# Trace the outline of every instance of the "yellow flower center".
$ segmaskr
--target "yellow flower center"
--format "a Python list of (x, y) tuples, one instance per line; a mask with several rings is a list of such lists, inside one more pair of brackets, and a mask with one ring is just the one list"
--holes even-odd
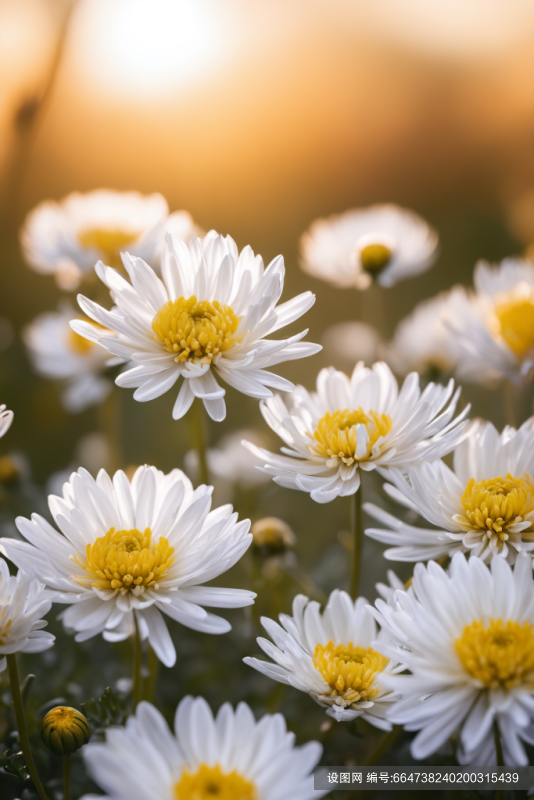
[(85, 559), (79, 552), (72, 559), (88, 573), (88, 578), (75, 578), (76, 582), (84, 585), (88, 584), (96, 589), (118, 591), (124, 594), (130, 590), (136, 595), (140, 595), (148, 588), (155, 590), (159, 589), (159, 582), (174, 562), (172, 557), (174, 550), (166, 538), (160, 537), (159, 542), (153, 542), (151, 528), (146, 528), (142, 534), (138, 529), (125, 530), (116, 530), (112, 527), (105, 535), (86, 547)]
[(508, 689), (528, 683), (530, 687), (534, 686), (534, 628), (527, 622), (506, 621), (491, 619), (489, 625), (479, 621), (475, 621), (465, 627), (461, 635), (454, 643), (456, 652), (464, 669), (470, 676), (490, 689)]
[(79, 244), (86, 249), (96, 249), (101, 255), (102, 259), (106, 265), (118, 268), (122, 268), (122, 262), (120, 258), (121, 251), (125, 251), (129, 245), (136, 241), (139, 237), (139, 232), (125, 231), (119, 229), (109, 230), (96, 228), (83, 230), (77, 236)]
[(203, 763), (196, 772), (190, 773), (185, 769), (180, 779), (175, 785), (174, 790), (175, 800), (258, 800), (258, 793), (254, 784), (235, 771), (224, 773), (219, 765), (211, 767)]
[(363, 247), (360, 251), (360, 258), (363, 269), (373, 275), (378, 275), (389, 263), (393, 254), (392, 250), (383, 244), (375, 243), (377, 244), (369, 244)]
[(335, 645), (332, 639), (326, 646), (319, 644), (315, 647), (314, 658), (315, 667), (319, 671), (330, 688), (329, 695), (342, 698), (345, 703), (350, 704), (356, 703), (360, 700), (372, 700), (380, 691), (381, 687), (375, 684), (375, 677), (388, 665), (389, 659), (370, 648), (363, 648), (352, 643)]
[(522, 357), (534, 347), (534, 290), (526, 284), (522, 283), (501, 298), (495, 308), (497, 323), (496, 327), (498, 332), (511, 349), (517, 356)]
[(230, 306), (222, 305), (217, 301), (198, 301), (194, 295), (187, 299), (181, 297), (173, 301), (169, 301), (158, 311), (153, 320), (152, 327), (158, 338), (164, 345), (166, 350), (175, 356), (174, 361), (198, 360), (202, 363), (210, 364), (212, 359), (219, 353), (227, 350), (243, 338), (234, 336), (240, 321)]
[[(308, 445), (309, 450), (314, 454), (332, 460), (327, 466), (335, 466), (338, 458), (346, 465), (350, 466), (356, 461), (368, 460), (378, 440), (386, 435), (392, 428), (391, 418), (387, 415), (372, 411), (365, 413), (360, 406), (357, 410), (344, 409), (333, 412), (327, 412), (321, 419), (313, 436), (313, 444)], [(367, 433), (367, 437), (362, 438), (358, 443), (357, 430), (357, 425), (363, 425)]]
[[(534, 487), (528, 474), (520, 478), (515, 478), (508, 473), (506, 478), (498, 477), (477, 482), (473, 479), (470, 480), (461, 498), (464, 509), (464, 518), (460, 515), (454, 518), (461, 524), (467, 522), (467, 528), (486, 532), (488, 539), (495, 534), (504, 542), (508, 539), (507, 529), (511, 524), (523, 522), (526, 516), (534, 511)], [(532, 526), (525, 530), (532, 531)]]

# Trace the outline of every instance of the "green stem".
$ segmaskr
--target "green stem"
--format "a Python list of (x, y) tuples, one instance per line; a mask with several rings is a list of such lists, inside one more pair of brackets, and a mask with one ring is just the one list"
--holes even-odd
[(118, 394), (120, 390), (114, 386), (111, 392), (104, 402), (100, 405), (99, 414), (100, 428), (106, 440), (108, 448), (109, 470), (112, 474), (123, 466), (121, 457), (120, 436), (120, 416), (118, 412)]
[(501, 767), (505, 767), (502, 746), (502, 742), (499, 728), (497, 720), (494, 720), (494, 739), (496, 752), (497, 762), (497, 766)]
[(159, 660), (152, 647), (149, 644), (148, 651), (148, 666), (149, 676), (145, 683), (143, 696), (144, 700), (152, 703), (153, 701), (159, 666)]
[[(496, 752), (497, 766), (501, 767), (505, 767), (504, 761), (502, 745), (502, 741), (499, 728), (497, 719), (494, 719), (494, 739)], [(502, 800), (504, 797), (504, 788), (497, 790), (495, 796), (495, 800)]]
[(16, 654), (6, 655), (9, 673), (12, 698), (19, 738), (23, 754), (30, 774), (38, 794), (41, 800), (48, 800), (47, 796), (39, 778), (32, 756), (25, 718), (23, 703), (22, 699), (16, 658)]
[(63, 800), (71, 800), (71, 756), (67, 754), (63, 756)]
[(192, 428), (192, 435), (193, 445), (197, 451), (198, 455), (199, 472), (200, 484), (209, 485), (209, 474), (208, 470), (205, 425), (202, 400), (196, 398), (191, 408)]
[(351, 586), (350, 591), (352, 599), (355, 600), (358, 596), (359, 581), (361, 562), (362, 536), (362, 484), (357, 491), (351, 498), (351, 517), (352, 547), (352, 565)]
[(142, 643), (137, 618), (134, 611), (135, 628), (134, 645), (133, 676), (133, 711), (135, 712), (138, 705), (142, 698)]
[(376, 747), (372, 752), (365, 762), (365, 766), (372, 766), (379, 762), (382, 756), (388, 752), (396, 742), (403, 730), (402, 726), (395, 726), (383, 736)]
[(512, 384), (509, 380), (505, 380), (504, 387), (506, 410), (508, 424), (513, 427), (517, 427), (515, 408), (515, 397), (514, 388)]

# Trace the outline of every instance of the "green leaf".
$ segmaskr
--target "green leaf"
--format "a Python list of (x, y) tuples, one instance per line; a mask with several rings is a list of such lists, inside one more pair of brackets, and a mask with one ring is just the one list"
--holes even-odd
[(22, 752), (13, 752), (9, 750), (6, 750), (3, 757), (0, 760), (0, 766), (2, 766), (5, 772), (24, 781), (28, 781), (30, 778), (30, 774), (26, 765)]
[(95, 732), (106, 728), (113, 725), (124, 725), (128, 716), (128, 712), (125, 700), (117, 695), (108, 687), (98, 699), (93, 698), (86, 702), (81, 704), (85, 716), (91, 721)]

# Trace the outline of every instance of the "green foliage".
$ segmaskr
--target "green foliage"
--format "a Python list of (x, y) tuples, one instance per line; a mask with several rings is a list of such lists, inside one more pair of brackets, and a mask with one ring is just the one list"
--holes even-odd
[(81, 704), (85, 715), (91, 723), (93, 732), (93, 738), (102, 738), (106, 728), (115, 725), (124, 725), (128, 715), (128, 710), (127, 705), (124, 699), (118, 695), (108, 686), (98, 699), (93, 698)]

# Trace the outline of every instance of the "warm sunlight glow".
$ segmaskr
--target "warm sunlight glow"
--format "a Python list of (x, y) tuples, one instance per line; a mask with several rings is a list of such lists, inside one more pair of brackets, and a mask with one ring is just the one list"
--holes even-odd
[(78, 57), (83, 59), (83, 68), (99, 86), (122, 96), (160, 96), (178, 86), (187, 84), (204, 73), (218, 61), (222, 48), (222, 37), (214, 13), (213, 0), (92, 0), (81, 7), (77, 23), (75, 50), (79, 48)]

